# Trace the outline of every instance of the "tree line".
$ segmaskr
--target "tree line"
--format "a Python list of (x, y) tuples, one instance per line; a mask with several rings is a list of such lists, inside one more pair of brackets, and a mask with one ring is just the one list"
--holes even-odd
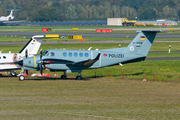
[(30, 21), (80, 21), (84, 20), (88, 21), (95, 20), (105, 20), (108, 18), (123, 18), (143, 20), (169, 19), (174, 20), (178, 20), (180, 16), (180, 0), (135, 0), (137, 1), (131, 0), (0, 0), (0, 15), (7, 15), (10, 13), (7, 13), (6, 9), (22, 9), (22, 11), (18, 12), (14, 12), (14, 14), (16, 18), (16, 20), (20, 20), (24, 19), (29, 18)]

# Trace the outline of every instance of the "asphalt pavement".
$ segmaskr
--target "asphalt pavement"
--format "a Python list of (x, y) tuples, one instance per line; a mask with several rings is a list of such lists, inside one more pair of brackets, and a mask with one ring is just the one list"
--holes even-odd
[[(133, 38), (138, 34), (134, 33), (52, 33), (44, 32), (46, 33), (42, 32), (33, 32), (35, 33), (31, 32), (0, 32), (0, 36), (17, 36), (24, 37), (22, 36), (27, 37), (31, 37), (35, 35), (39, 35), (54, 34), (59, 34), (61, 36), (77, 35), (82, 35), (84, 37), (101, 37), (116, 38), (126, 38), (127, 35), (129, 38)], [(180, 38), (180, 34), (162, 34), (158, 33), (156, 36), (156, 38)]]
[[(125, 38), (128, 34), (129, 38), (133, 38), (137, 35), (136, 34), (128, 33), (129, 34), (119, 33), (52, 33), (55, 34), (59, 34), (60, 36), (77, 35), (82, 35), (84, 37), (104, 37), (121, 38)], [(68, 41), (61, 41), (45, 42), (41, 43), (44, 44), (74, 44), (91, 43), (123, 43), (129, 43), (132, 41), (130, 40), (119, 40), (121, 41), (116, 40), (114, 41), (92, 41), (86, 42)], [(1, 31), (0, 36), (16, 36), (27, 37), (31, 37), (35, 35), (40, 35), (53, 34), (51, 33), (46, 33), (38, 32), (40, 33), (20, 32), (2, 32)], [(151, 58), (149, 57), (145, 59), (148, 60), (180, 60), (180, 57), (155, 57)], [(156, 38), (180, 38), (180, 34), (157, 34)], [(2, 42), (1, 41), (0, 46), (7, 45), (24, 45), (28, 42)], [(153, 41), (156, 42), (180, 42), (180, 41)], [(163, 52), (148, 52), (151, 53), (166, 53), (166, 51), (161, 51)], [(180, 53), (179, 51), (172, 51), (172, 53)]]

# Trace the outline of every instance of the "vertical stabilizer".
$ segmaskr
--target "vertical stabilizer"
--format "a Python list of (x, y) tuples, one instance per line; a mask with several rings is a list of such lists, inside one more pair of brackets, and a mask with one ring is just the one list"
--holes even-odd
[(24, 56), (27, 49), (28, 52), (28, 55), (29, 57), (34, 55), (37, 54), (38, 51), (41, 45), (42, 41), (42, 40), (30, 38), (32, 39), (30, 40), (29, 41), (23, 48), (19, 53), (23, 54)]
[(9, 16), (7, 16), (9, 20), (10, 20), (14, 19), (13, 13), (14, 9), (12, 9)]
[(159, 31), (137, 31), (138, 34), (137, 35), (133, 40), (127, 47), (124, 52), (125, 53), (137, 54), (138, 55), (147, 56), (148, 53), (154, 40), (157, 33), (157, 32), (161, 32)]

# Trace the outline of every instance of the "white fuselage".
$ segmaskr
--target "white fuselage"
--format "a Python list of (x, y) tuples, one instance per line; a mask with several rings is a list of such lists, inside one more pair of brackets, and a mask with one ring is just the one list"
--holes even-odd
[(1, 18), (0, 16), (0, 21), (3, 22), (9, 21), (9, 18), (4, 16), (2, 16)]
[(6, 22), (10, 20), (13, 20), (14, 19), (13, 12), (13, 8), (10, 13), (10, 15), (6, 16), (1, 16), (0, 18), (0, 22)]
[(8, 53), (0, 53), (0, 71), (16, 70), (21, 69), (21, 66), (18, 65), (17, 62), (23, 59), (25, 56), (20, 55), (22, 54)]

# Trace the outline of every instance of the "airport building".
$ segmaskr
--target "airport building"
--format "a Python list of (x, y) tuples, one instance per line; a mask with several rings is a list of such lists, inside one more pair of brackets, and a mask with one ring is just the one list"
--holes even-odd
[(169, 20), (161, 19), (162, 20), (143, 21), (129, 20), (126, 18), (107, 18), (107, 25), (116, 26), (166, 26), (177, 25), (177, 22)]

